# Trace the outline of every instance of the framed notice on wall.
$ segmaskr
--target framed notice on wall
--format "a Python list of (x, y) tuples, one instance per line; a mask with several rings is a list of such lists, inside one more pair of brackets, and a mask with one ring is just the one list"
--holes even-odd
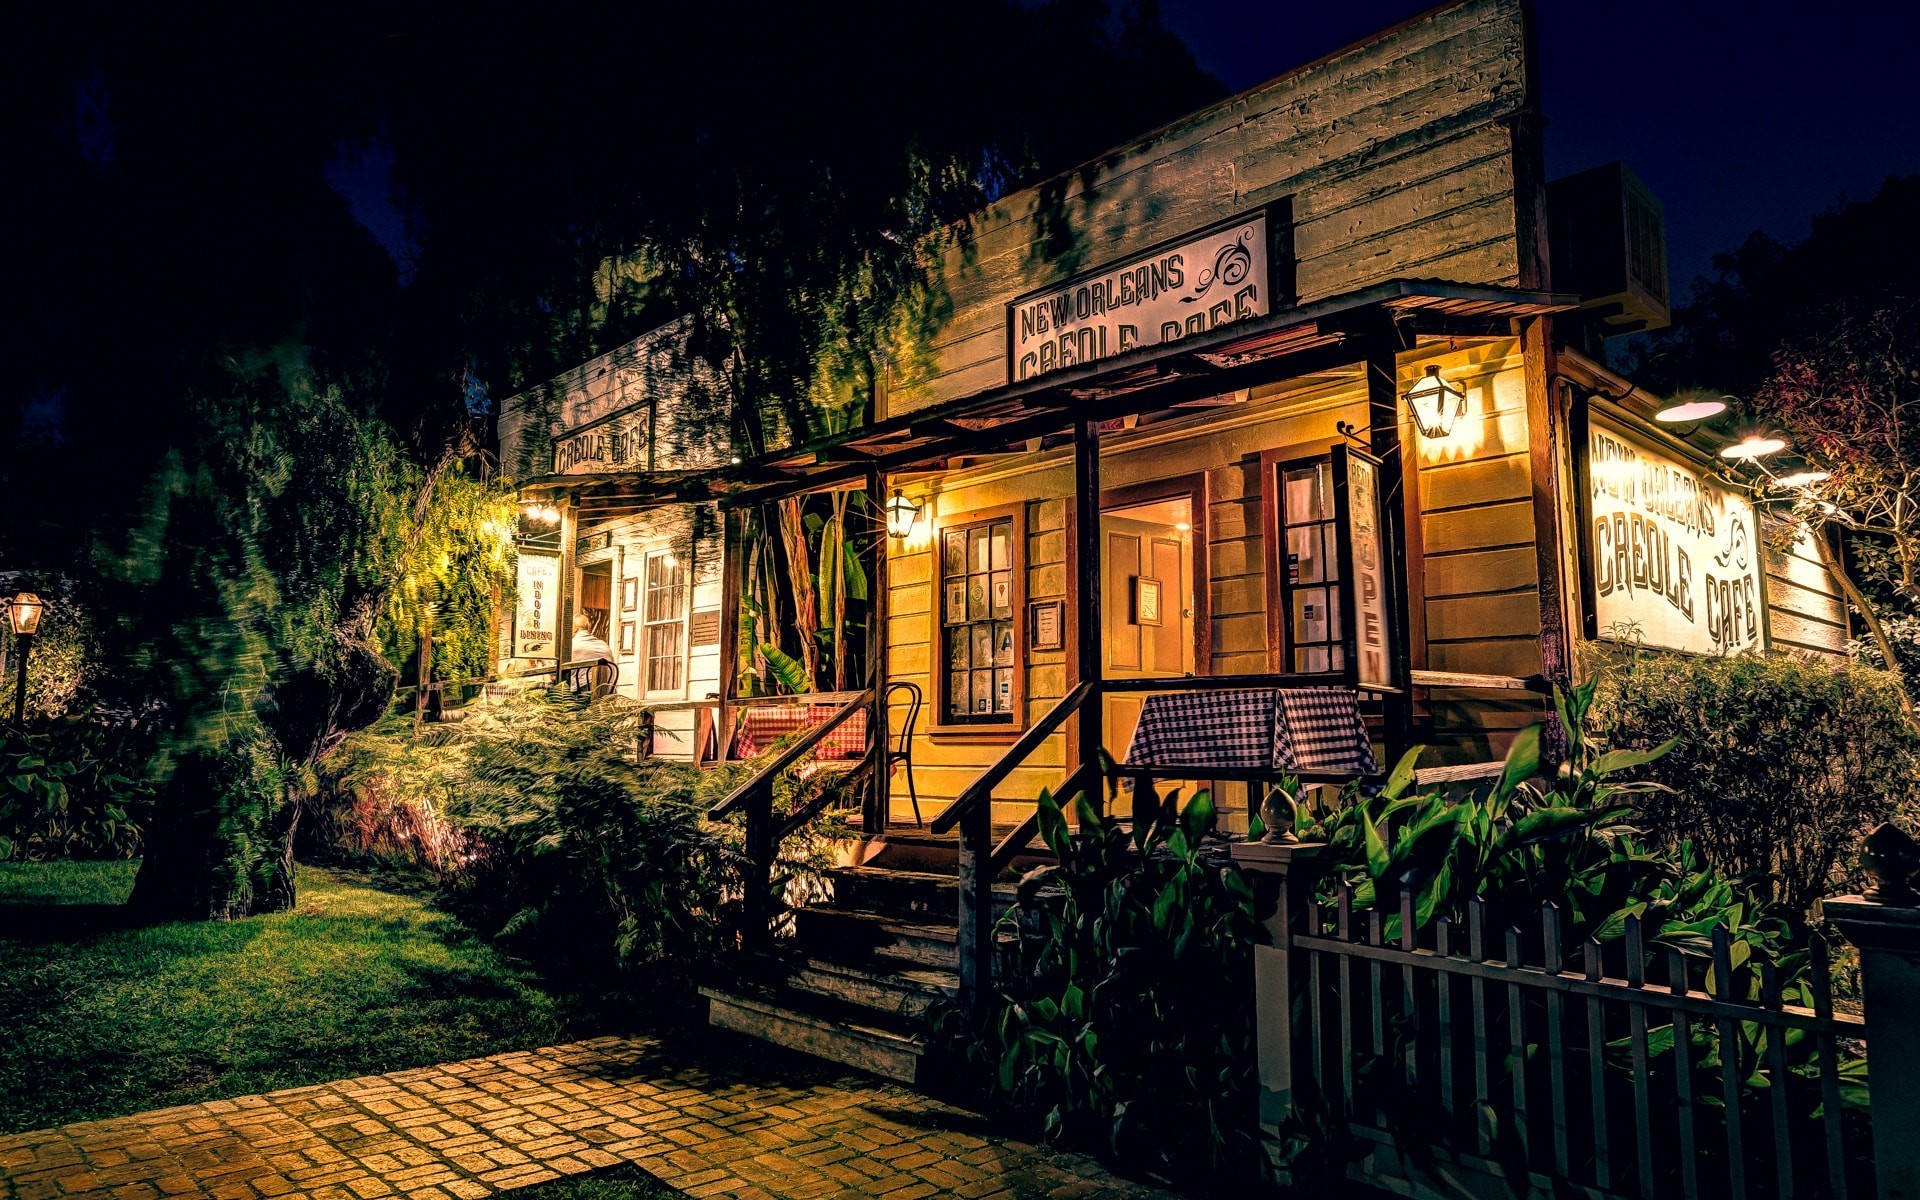
[(1358, 687), (1372, 691), (1396, 691), (1405, 684), (1400, 675), (1399, 633), (1393, 618), (1392, 563), (1387, 538), (1380, 461), (1347, 445), (1335, 448), (1332, 462), (1342, 575), (1351, 582), (1346, 590), (1348, 661)]
[(1574, 431), (1579, 449), (1579, 506), (1582, 592), (1586, 636), (1701, 654), (1726, 655), (1767, 646), (1767, 599), (1760, 533), (1755, 505), (1745, 493), (1722, 484), (1711, 471), (1681, 451), (1581, 405), (1575, 410)]
[(555, 653), (560, 571), (560, 556), (523, 550), (518, 555), (516, 599), (512, 645), (514, 658), (553, 658)]
[(1028, 646), (1029, 650), (1059, 650), (1064, 648), (1064, 602), (1060, 600), (1031, 601), (1028, 606), (1028, 619), (1029, 625)]

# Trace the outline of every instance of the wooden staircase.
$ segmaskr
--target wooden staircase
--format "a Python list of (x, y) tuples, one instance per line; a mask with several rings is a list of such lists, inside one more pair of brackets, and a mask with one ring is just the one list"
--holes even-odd
[[(891, 834), (862, 865), (828, 870), (833, 899), (794, 911), (794, 936), (774, 950), (751, 958), (732, 982), (700, 989), (709, 1002), (709, 1024), (909, 1084), (927, 1080), (930, 1011), (957, 995), (958, 839), (909, 831)], [(995, 913), (1011, 905), (1015, 887), (1007, 882), (994, 887)]]

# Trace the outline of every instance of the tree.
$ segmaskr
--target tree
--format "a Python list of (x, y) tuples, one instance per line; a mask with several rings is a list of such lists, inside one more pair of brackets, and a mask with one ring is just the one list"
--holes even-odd
[(410, 462), (387, 428), (330, 388), (317, 385), (300, 354), (287, 351), (235, 365), (230, 388), (198, 405), (198, 440), (170, 457), (150, 492), (146, 519), (132, 531), (108, 571), (126, 595), (122, 651), (141, 670), (120, 683), (162, 714), (164, 754), (155, 766), (158, 798), (131, 904), (151, 916), (191, 918), (231, 916), (286, 907), (294, 900), (292, 849), (303, 794), (311, 790), (314, 766), (347, 735), (385, 713), (399, 676), (377, 637), (383, 616), (394, 631), (418, 627), (417, 611), (433, 602), (456, 559), (498, 560), (499, 512), (473, 500), (473, 488), (447, 485), (448, 462), (423, 470)]
[(1790, 491), (1798, 521), (1817, 530), (1830, 526), (1841, 530), (1852, 548), (1851, 560), (1865, 565), (1869, 589), (1863, 589), (1823, 534), (1814, 538), (1824, 561), (1863, 618), (1887, 668), (1899, 671), (1902, 663), (1887, 633), (1886, 617), (1913, 614), (1920, 606), (1920, 358), (1920, 308), (1909, 304), (1857, 317), (1840, 311), (1829, 325), (1786, 343), (1775, 353), (1772, 371), (1754, 395), (1755, 406), (1785, 432), (1809, 469), (1826, 474), (1817, 483)]

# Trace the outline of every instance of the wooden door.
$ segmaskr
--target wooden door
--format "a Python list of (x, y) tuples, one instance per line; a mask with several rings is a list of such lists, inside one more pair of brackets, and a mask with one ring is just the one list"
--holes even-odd
[[(1193, 575), (1191, 533), (1178, 527), (1116, 514), (1101, 515), (1103, 577), (1101, 658), (1104, 678), (1177, 677), (1193, 673)], [(1144, 700), (1141, 692), (1107, 695), (1103, 705), (1103, 736), (1106, 749), (1116, 760), (1124, 760)], [(1149, 612), (1141, 612), (1141, 578), (1158, 585), (1158, 612), (1152, 611), (1152, 588), (1145, 589)]]

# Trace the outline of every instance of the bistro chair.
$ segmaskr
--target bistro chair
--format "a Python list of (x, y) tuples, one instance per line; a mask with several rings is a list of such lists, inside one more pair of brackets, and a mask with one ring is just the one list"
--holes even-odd
[(904, 764), (910, 799), (917, 827), (924, 824), (918, 807), (917, 792), (912, 773), (911, 745), (919, 714), (923, 704), (923, 692), (917, 684), (901, 679), (888, 684), (884, 690), (885, 707), (890, 711), (894, 692), (899, 691), (906, 693), (908, 698), (908, 713), (898, 735), (895, 747), (885, 753), (884, 768), (889, 778), (895, 764)]

